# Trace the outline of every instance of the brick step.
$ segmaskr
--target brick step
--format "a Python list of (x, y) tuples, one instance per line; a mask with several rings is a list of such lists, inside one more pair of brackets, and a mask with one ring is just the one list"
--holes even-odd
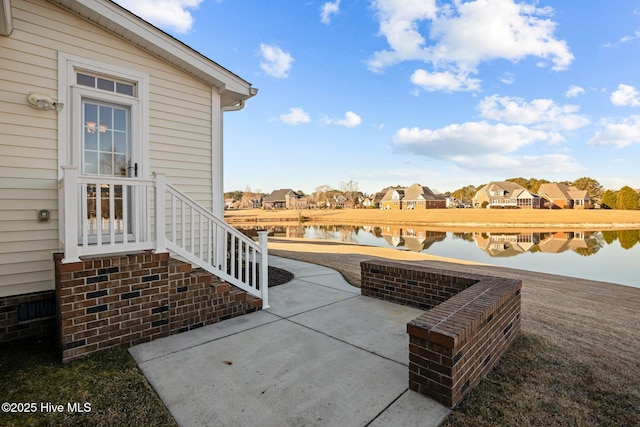
[(191, 264), (170, 257), (166, 254), (155, 254), (145, 252), (138, 254), (98, 257), (72, 264), (60, 264), (61, 257), (54, 257), (56, 268), (56, 282), (57, 312), (59, 317), (62, 357), (65, 362), (108, 348), (133, 345), (214, 323), (259, 310), (263, 307), (261, 300), (199, 268), (193, 268)]

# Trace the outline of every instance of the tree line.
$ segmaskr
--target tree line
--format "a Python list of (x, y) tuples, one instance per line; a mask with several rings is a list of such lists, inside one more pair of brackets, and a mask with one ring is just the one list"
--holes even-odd
[[(368, 195), (360, 191), (358, 183), (352, 180), (340, 183), (339, 189), (336, 189), (329, 185), (324, 185), (318, 186), (310, 195), (301, 190), (293, 190), (300, 196), (308, 199), (315, 207), (359, 207), (363, 201)], [(248, 187), (243, 191), (237, 190), (224, 193), (225, 199), (234, 200), (238, 207), (243, 208), (255, 207), (255, 201), (265, 199), (271, 193), (265, 193), (260, 190), (252, 190)]]
[[(572, 181), (562, 181), (561, 183), (587, 192), (593, 202), (599, 204), (602, 208), (627, 210), (640, 209), (640, 193), (629, 186), (625, 186), (618, 190), (606, 190), (596, 179), (589, 177), (582, 177)], [(358, 182), (351, 180), (347, 182), (341, 182), (338, 189), (326, 184), (317, 187), (312, 193), (307, 195), (301, 190), (295, 191), (302, 196), (305, 196), (317, 206), (329, 206), (337, 199), (343, 200), (345, 206), (357, 207), (361, 201), (367, 197), (374, 197), (358, 190)], [(261, 200), (270, 194), (258, 190), (252, 191), (249, 186), (243, 191), (233, 191), (225, 193), (225, 199), (232, 199), (238, 202), (239, 207), (253, 207), (256, 200)], [(471, 204), (474, 196), (485, 184), (477, 185), (470, 184), (451, 192), (445, 192), (444, 195), (453, 197), (465, 204)], [(505, 180), (518, 184), (536, 195), (541, 185), (552, 182), (545, 179), (516, 177)], [(384, 192), (392, 188), (404, 188), (404, 186), (398, 185), (386, 187), (380, 191)], [(437, 193), (437, 189), (432, 190)]]
[[(571, 187), (575, 187), (580, 190), (586, 190), (593, 202), (599, 204), (602, 208), (627, 210), (640, 209), (640, 193), (629, 186), (625, 186), (616, 191), (612, 190), (606, 190), (596, 179), (588, 177), (582, 177), (572, 181), (562, 181), (561, 183)], [(515, 183), (535, 194), (537, 194), (542, 184), (547, 183), (551, 183), (551, 181), (544, 179), (516, 177), (505, 180)], [(468, 185), (444, 195), (450, 195), (466, 203), (471, 203), (474, 196), (485, 184), (478, 185), (480, 186)]]

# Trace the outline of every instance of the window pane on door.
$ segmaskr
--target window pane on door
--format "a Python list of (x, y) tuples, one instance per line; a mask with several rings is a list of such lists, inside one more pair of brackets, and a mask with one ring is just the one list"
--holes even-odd
[(125, 110), (119, 109), (115, 109), (114, 112), (114, 124), (113, 129), (119, 131), (126, 131), (127, 129), (127, 111)]
[(127, 153), (127, 137), (126, 133), (122, 132), (114, 131), (113, 135), (114, 141), (114, 153), (126, 155)]
[(105, 106), (98, 106), (99, 116), (100, 125), (101, 125), (100, 131), (102, 132), (103, 130), (112, 129), (113, 127), (112, 122), (113, 124), (113, 108)]
[(85, 153), (84, 164), (83, 168), (85, 174), (92, 174), (90, 175), (98, 174), (98, 155), (97, 151), (92, 151), (86, 150)]
[(104, 175), (113, 176), (113, 170), (112, 153), (100, 153), (100, 157), (99, 174)]
[(84, 143), (85, 149), (92, 150), (97, 150), (97, 132), (98, 112), (98, 108), (96, 105), (86, 104), (84, 110), (84, 118), (83, 123), (84, 129), (84, 136), (85, 134)]
[(125, 176), (127, 171), (126, 156), (121, 154), (114, 154), (113, 157), (113, 161), (114, 169), (119, 172), (120, 175)]
[(130, 156), (131, 152), (130, 145), (130, 108), (123, 106), (107, 105), (90, 101), (83, 101), (83, 161), (82, 170), (84, 174), (94, 174), (110, 176), (126, 176), (131, 162)]

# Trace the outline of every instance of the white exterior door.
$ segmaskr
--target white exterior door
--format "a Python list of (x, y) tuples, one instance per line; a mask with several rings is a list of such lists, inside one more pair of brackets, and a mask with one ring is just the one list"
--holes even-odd
[(89, 99), (82, 99), (82, 146), (81, 175), (120, 176), (136, 177), (137, 173), (135, 160), (132, 156), (130, 127), (131, 119), (130, 107), (124, 105), (110, 104)]
[(96, 184), (86, 184), (86, 190), (81, 192), (81, 217), (79, 233), (79, 241), (83, 241), (86, 233), (88, 243), (97, 243), (99, 238), (102, 243), (114, 243), (137, 240), (146, 231), (146, 192), (135, 185), (135, 181), (142, 178), (143, 163), (141, 142), (138, 137), (140, 125), (137, 121), (139, 114), (139, 102), (135, 96), (136, 88), (135, 84), (78, 72), (76, 76), (76, 84), (72, 87), (73, 131), (73, 159), (81, 176), (96, 176)]

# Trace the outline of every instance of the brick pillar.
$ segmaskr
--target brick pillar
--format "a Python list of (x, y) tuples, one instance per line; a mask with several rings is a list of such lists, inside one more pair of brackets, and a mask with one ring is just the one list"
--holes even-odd
[(125, 345), (133, 345), (155, 338), (168, 335), (168, 272), (167, 267), (169, 254), (138, 253), (129, 255), (94, 258), (75, 263), (60, 264), (61, 254), (55, 255), (59, 336), (63, 362), (71, 360), (103, 349)]

